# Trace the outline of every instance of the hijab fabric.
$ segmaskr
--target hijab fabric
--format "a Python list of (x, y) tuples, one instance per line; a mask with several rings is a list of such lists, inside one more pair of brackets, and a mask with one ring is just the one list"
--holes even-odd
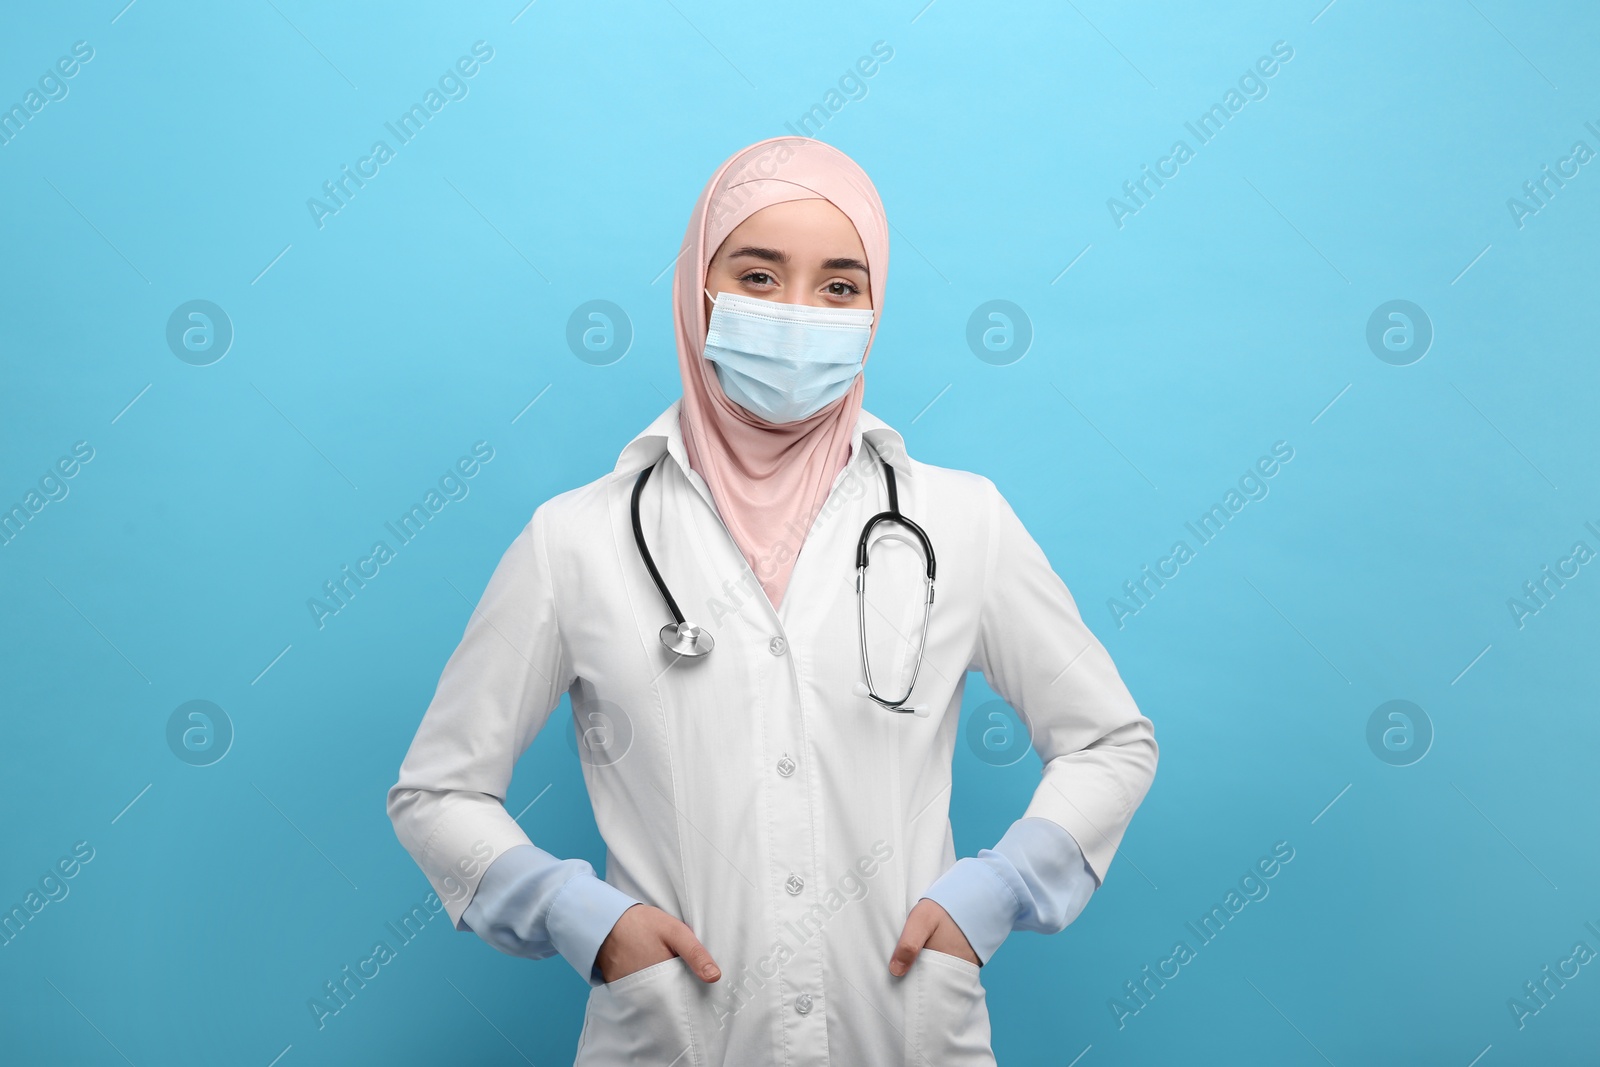
[(848, 460), (864, 388), (864, 372), (842, 397), (805, 419), (785, 424), (769, 423), (742, 408), (724, 395), (712, 365), (703, 355), (708, 328), (703, 291), (709, 263), (731, 231), (757, 211), (776, 204), (803, 199), (826, 199), (851, 219), (864, 247), (874, 316), (867, 354), (881, 317), (888, 256), (888, 226), (881, 200), (866, 173), (844, 153), (820, 140), (782, 136), (754, 143), (725, 160), (706, 184), (693, 210), (674, 273), (673, 300), (678, 357), (683, 386), (680, 425), (690, 466), (707, 483), (720, 516), (776, 610), (781, 604), (796, 557), (836, 478)]

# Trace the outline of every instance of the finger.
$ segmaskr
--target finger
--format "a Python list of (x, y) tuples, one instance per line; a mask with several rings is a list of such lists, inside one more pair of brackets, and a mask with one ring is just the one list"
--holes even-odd
[(678, 922), (664, 932), (663, 939), (672, 950), (686, 961), (694, 972), (706, 983), (716, 982), (720, 977), (720, 970), (709, 952), (694, 934), (691, 928), (686, 924)]
[(892, 974), (898, 977), (904, 975), (909, 969), (921, 949), (925, 944), (935, 924), (925, 911), (919, 913), (915, 908), (908, 918), (900, 938), (890, 958), (889, 969)]

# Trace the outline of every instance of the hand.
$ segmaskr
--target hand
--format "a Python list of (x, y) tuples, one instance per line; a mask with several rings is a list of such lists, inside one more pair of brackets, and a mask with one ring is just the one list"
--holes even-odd
[(960, 958), (979, 966), (981, 962), (964, 934), (942, 906), (929, 899), (925, 898), (918, 901), (909, 914), (889, 964), (890, 973), (898, 977), (906, 973), (922, 948), (926, 948)]
[(634, 904), (625, 910), (599, 948), (596, 959), (603, 981), (608, 983), (676, 956), (682, 957), (696, 975), (709, 984), (720, 979), (720, 971), (712, 957), (687, 924), (660, 909), (644, 904)]

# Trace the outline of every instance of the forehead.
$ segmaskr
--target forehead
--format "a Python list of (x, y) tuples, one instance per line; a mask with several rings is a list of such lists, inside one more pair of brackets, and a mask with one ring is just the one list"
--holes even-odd
[(758, 210), (732, 230), (717, 252), (718, 256), (746, 245), (757, 245), (784, 250), (798, 257), (814, 252), (824, 257), (850, 254), (865, 260), (864, 245), (848, 215), (826, 199), (806, 199), (775, 204)]

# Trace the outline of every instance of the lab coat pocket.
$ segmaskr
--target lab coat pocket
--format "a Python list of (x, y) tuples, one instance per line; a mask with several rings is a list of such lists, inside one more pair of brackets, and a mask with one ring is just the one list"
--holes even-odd
[(573, 1067), (622, 1067), (635, 1064), (686, 1067), (703, 1063), (702, 1053), (693, 1040), (690, 1019), (689, 984), (697, 981), (682, 958), (676, 956), (591, 989), (586, 1012), (583, 1037)]
[(989, 1015), (978, 966), (966, 960), (927, 948), (921, 949), (908, 974), (914, 977), (910, 998), (907, 1035), (913, 1053), (906, 1062), (917, 1067), (993, 1067), (995, 1062), (991, 1048)]

